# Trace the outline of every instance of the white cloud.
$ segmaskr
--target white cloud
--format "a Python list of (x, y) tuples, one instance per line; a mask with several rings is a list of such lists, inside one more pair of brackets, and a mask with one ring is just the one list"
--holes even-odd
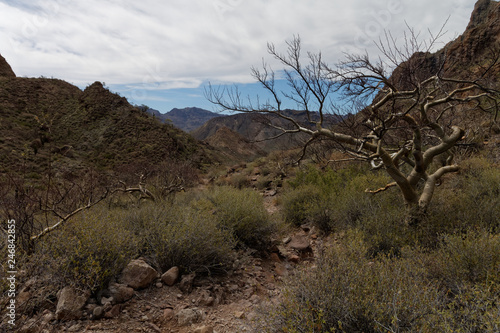
[(250, 82), (249, 68), (253, 65), (259, 66), (262, 57), (267, 57), (266, 42), (274, 42), (279, 48), (296, 33), (301, 35), (305, 49), (315, 52), (321, 50), (329, 62), (339, 61), (342, 51), (368, 48), (370, 53), (377, 53), (369, 42), (386, 28), (398, 36), (404, 29), (405, 21), (419, 30), (437, 30), (451, 14), (444, 43), (464, 31), (473, 7), (470, 0), (417, 1), (403, 0), (314, 0), (308, 1), (286, 0), (170, 0), (166, 1), (152, 0), (92, 0), (82, 1), (56, 0), (52, 1), (38, 0), (17, 2), (0, 0), (0, 52), (9, 62), (17, 74), (23, 76), (53, 76), (81, 85), (100, 80), (110, 84), (123, 84), (144, 89), (165, 89), (196, 86), (207, 80), (218, 81)]

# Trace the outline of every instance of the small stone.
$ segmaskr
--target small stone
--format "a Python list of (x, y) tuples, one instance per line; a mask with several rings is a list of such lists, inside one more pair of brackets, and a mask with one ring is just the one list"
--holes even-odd
[(275, 262), (279, 262), (277, 263), (281, 262), (281, 259), (280, 259), (278, 254), (276, 253), (271, 253), (270, 257), (271, 261)]
[(302, 226), (301, 224), (301, 229), (305, 232), (307, 233), (308, 232), (312, 229), (311, 228), (309, 225), (305, 224), (303, 224)]
[(158, 333), (161, 333), (162, 332), (160, 328), (153, 323), (149, 322), (147, 322), (146, 325), (150, 327), (153, 330)]
[(171, 308), (165, 308), (163, 312), (163, 319), (166, 321), (170, 321), (174, 316), (174, 310)]
[(291, 241), (291, 237), (287, 237), (282, 240), (283, 244), (287, 244)]
[(92, 316), (92, 319), (96, 320), (101, 319), (104, 315), (104, 308), (100, 306), (98, 306), (94, 308)]
[(209, 326), (200, 326), (194, 330), (194, 333), (212, 333), (214, 332), (213, 327)]
[(67, 320), (80, 319), (83, 314), (82, 310), (85, 305), (87, 300), (89, 297), (89, 293), (83, 293), (83, 294), (72, 287), (64, 287), (59, 293), (58, 302), (56, 308), (56, 319), (61, 320)]
[(298, 263), (300, 261), (300, 257), (294, 254), (290, 255), (287, 259), (289, 259), (287, 260), (294, 263)]
[(131, 299), (134, 295), (134, 289), (123, 284), (113, 283), (109, 285), (109, 289), (112, 299), (111, 303), (117, 303), (117, 304), (126, 302)]
[(169, 286), (173, 286), (175, 284), (179, 277), (179, 269), (176, 265), (165, 272), (161, 277), (162, 282)]
[(42, 315), (41, 320), (42, 322), (47, 324), (54, 320), (55, 319), (55, 315), (49, 310), (45, 310)]
[(192, 309), (187, 308), (189, 309), (184, 309), (178, 312), (176, 316), (177, 318), (178, 324), (181, 326), (185, 326), (201, 322), (203, 320), (204, 314), (202, 311), (196, 308), (190, 308)]
[(70, 332), (80, 332), (82, 327), (81, 326), (80, 324), (76, 324), (69, 327), (67, 331)]
[(114, 302), (114, 301), (113, 297), (101, 297), (101, 304), (104, 305), (107, 303), (113, 304)]
[(155, 286), (157, 287), (155, 288), (161, 289), (163, 287), (163, 283), (161, 282), (157, 282)]
[(104, 317), (109, 319), (118, 317), (120, 313), (121, 309), (121, 305), (119, 304), (115, 304), (109, 311), (105, 313)]
[(285, 266), (284, 265), (280, 263), (276, 263), (275, 266), (275, 270), (274, 268), (275, 273), (279, 276), (285, 276), (287, 274), (287, 270)]
[(196, 274), (194, 273), (193, 273), (183, 276), (179, 284), (179, 288), (182, 292), (186, 293), (190, 293), (192, 290), (194, 280), (196, 276)]
[(234, 316), (238, 319), (243, 319), (245, 317), (245, 313), (241, 311), (236, 311), (234, 314)]
[(293, 249), (300, 251), (305, 251), (310, 250), (310, 242), (307, 238), (306, 236), (300, 235), (296, 235), (298, 236), (294, 236), (288, 245)]

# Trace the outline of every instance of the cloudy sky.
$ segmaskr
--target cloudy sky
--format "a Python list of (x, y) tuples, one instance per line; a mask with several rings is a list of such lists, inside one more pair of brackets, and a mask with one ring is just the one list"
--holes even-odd
[(467, 25), (476, 0), (214, 0), (0, 0), (0, 52), (11, 65), (18, 76), (38, 77), (42, 76), (60, 78), (83, 88), (95, 81), (105, 82), (110, 89), (126, 97), (134, 104), (146, 104), (165, 113), (175, 107), (181, 108), (195, 106), (214, 110), (202, 95), (207, 82), (215, 84), (238, 84), (245, 93), (255, 94), (257, 90), (250, 74), (250, 68), (262, 64), (262, 58), (268, 59), (266, 48), (267, 42), (275, 43), (278, 49), (285, 49), (284, 41), (300, 34), (304, 50), (315, 52), (321, 51), (328, 62), (334, 63), (342, 59), (342, 53), (367, 51), (372, 57), (378, 54), (372, 43), (385, 29), (397, 36), (402, 36), (406, 23), (424, 35), (428, 29), (437, 32), (449, 16), (441, 46), (461, 34)]

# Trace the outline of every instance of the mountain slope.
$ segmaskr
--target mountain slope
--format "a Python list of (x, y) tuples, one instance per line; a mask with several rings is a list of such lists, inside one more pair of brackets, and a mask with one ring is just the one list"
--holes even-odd
[[(293, 134), (287, 134), (274, 139), (270, 139), (280, 134), (280, 131), (272, 126), (286, 128), (290, 128), (289, 122), (273, 114), (266, 115), (254, 113), (242, 113), (215, 118), (208, 121), (202, 126), (192, 132), (192, 135), (199, 140), (208, 140), (211, 136), (216, 134), (219, 129), (225, 127), (239, 134), (246, 140), (250, 142), (254, 142), (257, 147), (262, 150), (268, 152), (275, 150), (284, 150), (294, 148), (301, 146), (307, 138), (307, 135)], [(286, 115), (293, 116), (302, 126), (307, 127), (314, 126), (309, 122), (305, 111), (283, 110)], [(339, 120), (338, 117), (331, 116), (327, 118), (325, 126), (332, 125)], [(320, 114), (312, 113), (312, 121), (316, 121)]]
[(15, 73), (13, 71), (11, 67), (7, 62), (4, 57), (0, 55), (0, 78), (5, 77), (6, 77), (10, 78), (15, 77)]
[(191, 161), (195, 166), (208, 161), (206, 149), (190, 136), (169, 124), (164, 124), (145, 112), (129, 104), (125, 98), (111, 92), (98, 81), (87, 87), (84, 91), (62, 80), (38, 78), (18, 78), (5, 75), (0, 81), (0, 155), (2, 159), (0, 163), (0, 173), (14, 172), (39, 174), (49, 169), (56, 169), (65, 174), (78, 174), (79, 170), (91, 168), (114, 173), (129, 170), (131, 174), (138, 170), (156, 169), (160, 163), (167, 161)]

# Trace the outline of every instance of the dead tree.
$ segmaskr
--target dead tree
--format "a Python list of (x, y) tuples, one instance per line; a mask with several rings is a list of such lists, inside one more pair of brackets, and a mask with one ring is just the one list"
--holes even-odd
[[(222, 109), (239, 112), (274, 114), (287, 120), (294, 128), (280, 128), (282, 136), (288, 133), (307, 133), (310, 139), (304, 146), (304, 152), (308, 145), (320, 138), (332, 139), (337, 146), (355, 158), (369, 162), (375, 168), (383, 168), (394, 182), (380, 189), (368, 192), (377, 193), (394, 186), (398, 187), (404, 199), (407, 211), (407, 224), (417, 224), (425, 214), (434, 193), (436, 185), (444, 175), (459, 170), (459, 166), (453, 162), (453, 149), (464, 136), (464, 129), (454, 122), (457, 115), (476, 109), (498, 112), (498, 91), (486, 86), (481, 80), (492, 67), (497, 65), (498, 55), (475, 77), (447, 77), (445, 68), (452, 60), (443, 55), (439, 57), (429, 52), (441, 34), (432, 37), (425, 43), (419, 42), (416, 33), (410, 30), (401, 48), (389, 33), (377, 44), (383, 56), (374, 62), (368, 55), (347, 55), (346, 60), (333, 67), (324, 62), (321, 54), (307, 53), (307, 62), (303, 63), (300, 38), (296, 37), (287, 43), (287, 53), (279, 53), (273, 44), (268, 44), (268, 52), (285, 67), (284, 74), (290, 88), (288, 92), (278, 90), (275, 83), (275, 73), (265, 62), (262, 69), (252, 68), (252, 75), (273, 98), (265, 102), (253, 105), (236, 90), (229, 90), (210, 86), (206, 92), (207, 99)], [(307, 111), (314, 126), (306, 128), (291, 116), (283, 112), (282, 106), (285, 99), (296, 103), (299, 109)], [(334, 114), (344, 119), (343, 126), (324, 127), (326, 114)], [(341, 97), (344, 108), (333, 103), (332, 96)], [(446, 156), (438, 167), (432, 166), (438, 156)], [(318, 120), (313, 121), (313, 113), (320, 116)], [(346, 105), (353, 107), (346, 110)]]

